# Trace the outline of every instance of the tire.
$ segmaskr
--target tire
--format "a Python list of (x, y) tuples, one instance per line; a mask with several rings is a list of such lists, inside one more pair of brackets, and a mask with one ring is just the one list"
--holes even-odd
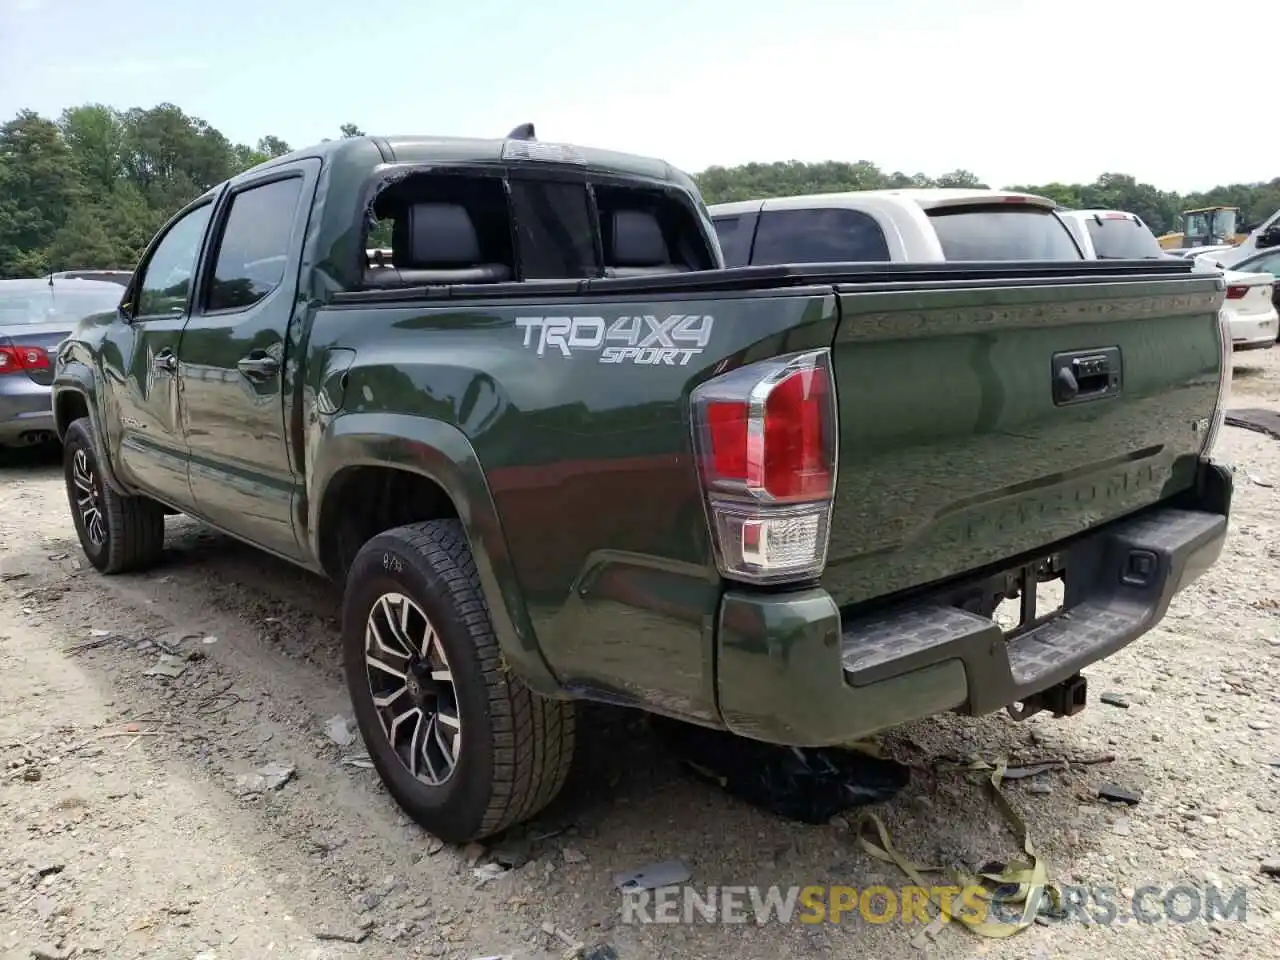
[[(121, 496), (103, 482), (93, 442), (89, 418), (79, 418), (68, 426), (63, 443), (64, 478), (71, 512), (82, 549), (90, 563), (103, 574), (115, 574), (140, 570), (154, 565), (162, 555), (164, 536), (164, 509), (159, 503), (142, 496)], [(87, 505), (83, 502), (86, 496), (91, 499)]]
[[(446, 842), (459, 844), (488, 837), (536, 815), (560, 792), (568, 773), (575, 745), (575, 704), (539, 696), (506, 671), (462, 523), (456, 520), (436, 520), (400, 527), (375, 535), (357, 554), (347, 576), (342, 617), (345, 673), (358, 727), (376, 770), (397, 804), (423, 828)], [(368, 664), (368, 646), (378, 660), (415, 678), (405, 681)], [(410, 647), (394, 638), (398, 633), (409, 637), (419, 656), (411, 663), (403, 654)], [(423, 661), (421, 640), (433, 630), (437, 643), (426, 643), (428, 655)]]

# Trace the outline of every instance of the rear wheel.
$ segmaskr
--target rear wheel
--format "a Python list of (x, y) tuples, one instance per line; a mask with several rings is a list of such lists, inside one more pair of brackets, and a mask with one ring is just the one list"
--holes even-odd
[(94, 447), (89, 418), (80, 418), (68, 426), (63, 445), (64, 475), (70, 509), (82, 549), (90, 563), (101, 572), (111, 574), (143, 569), (154, 564), (162, 555), (164, 534), (164, 508), (145, 496), (121, 496), (104, 483)]
[(575, 741), (574, 703), (541, 698), (505, 670), (463, 527), (454, 519), (407, 525), (377, 535), (359, 551), (348, 574), (343, 611), (343, 641), (346, 678), (361, 734), (377, 771), (396, 802), (423, 827), (443, 840), (457, 844), (489, 836), (535, 815), (559, 793), (569, 769)]

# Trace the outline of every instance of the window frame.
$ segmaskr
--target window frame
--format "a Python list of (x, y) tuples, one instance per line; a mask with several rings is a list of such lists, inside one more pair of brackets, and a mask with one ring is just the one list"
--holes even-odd
[(433, 163), (391, 161), (378, 165), (366, 179), (358, 195), (358, 242), (350, 252), (350, 261), (345, 253), (341, 260), (352, 272), (343, 282), (347, 288), (336, 293), (344, 298), (350, 294), (363, 300), (384, 298), (389, 291), (370, 290), (361, 286), (366, 260), (370, 215), (380, 195), (396, 183), (415, 176), (466, 176), (500, 180), (505, 195), (513, 260), (513, 278), (509, 283), (535, 283), (542, 285), (559, 281), (547, 280), (525, 281), (510, 187), (513, 180), (528, 179), (585, 184), (593, 227), (596, 262), (601, 272), (589, 278), (565, 278), (566, 283), (581, 283), (585, 279), (607, 279), (596, 187), (642, 188), (660, 193), (685, 207), (696, 225), (713, 231), (711, 237), (700, 237), (710, 261), (715, 262), (715, 250), (718, 244), (709, 216), (699, 212), (697, 201), (678, 185), (665, 180), (619, 174), (610, 171), (540, 162), (480, 161)]
[(761, 209), (753, 209), (736, 214), (724, 214), (720, 216), (720, 220), (734, 219), (739, 221), (739, 231), (745, 235), (745, 257), (740, 263), (730, 264), (724, 244), (719, 238), (719, 232), (716, 228), (717, 219), (714, 215), (710, 217), (713, 229), (716, 233), (726, 268), (739, 268), (751, 266), (755, 240)]
[[(218, 200), (218, 193), (204, 195), (190, 203), (173, 215), (155, 236), (142, 257), (118, 308), (129, 323), (134, 324), (191, 315), (202, 271), (201, 266), (209, 246), (210, 230)], [(177, 226), (205, 207), (210, 208), (209, 219), (205, 224), (192, 266), (192, 281), (189, 287), (186, 301), (182, 313), (140, 314), (141, 294), (156, 253)]]
[[(201, 316), (216, 317), (229, 316), (257, 309), (275, 297), (278, 291), (286, 285), (285, 279), (290, 263), (294, 261), (294, 239), (299, 211), (306, 197), (306, 170), (298, 167), (288, 167), (272, 171), (252, 180), (230, 186), (220, 198), (206, 236), (206, 245), (201, 273), (199, 297), (192, 312)], [(250, 304), (234, 307), (210, 308), (208, 303), (227, 226), (235, 207), (236, 198), (247, 192), (291, 179), (302, 181), (290, 222), (285, 252), (286, 261), (280, 282), (264, 297)]]
[[(540, 283), (564, 279), (576, 282), (605, 277), (603, 239), (599, 224), (599, 211), (593, 186), (585, 171), (579, 169), (549, 168), (521, 166), (516, 168), (507, 168), (500, 174), (506, 200), (508, 221), (511, 237), (514, 266), (513, 276), (514, 282), (531, 282)], [(582, 188), (592, 235), (592, 247), (595, 272), (586, 277), (540, 278), (529, 281), (526, 275), (519, 225), (512, 188), (513, 183), (521, 181), (566, 184)]]
[[(604, 225), (595, 196), (595, 188), (626, 190), (650, 194), (661, 198), (662, 202), (677, 205), (699, 232), (705, 228), (710, 228), (710, 236), (699, 236), (703, 257), (693, 257), (699, 260), (704, 259), (710, 266), (701, 269), (715, 269), (719, 240), (710, 217), (698, 209), (698, 204), (683, 188), (669, 182), (630, 178), (604, 172), (589, 172), (587, 176), (594, 204), (593, 214), (600, 251), (601, 262), (604, 272), (599, 279), (608, 279), (609, 264), (605, 263), (604, 238), (605, 234)], [(661, 216), (659, 220), (670, 255), (677, 256), (682, 254), (678, 237), (668, 235), (667, 225)], [(690, 267), (691, 272), (698, 268)]]

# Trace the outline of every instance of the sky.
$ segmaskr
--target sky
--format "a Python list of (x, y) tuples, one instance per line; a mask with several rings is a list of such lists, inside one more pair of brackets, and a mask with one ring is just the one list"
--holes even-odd
[(602, 0), (382, 0), (364, 3), (323, 0), (0, 0), (0, 119), (27, 107), (54, 118), (66, 107), (94, 101), (121, 108), (171, 102), (245, 144), (272, 133), (297, 148), (338, 134), (338, 125), (351, 121), (369, 133), (500, 136), (522, 122), (535, 122), (538, 138), (658, 156), (689, 172), (755, 161), (870, 160), (886, 170), (932, 174), (967, 168), (992, 185), (1091, 181), (1102, 172), (1124, 172), (1164, 189), (1188, 192), (1225, 183), (1267, 180), (1280, 175), (1280, 136), (1271, 113), (1229, 107), (1230, 95), (1264, 76), (1270, 40), (1280, 34), (1280, 4), (1251, 4), (1240, 15), (1190, 0), (884, 0), (650, 0), (642, 4)]

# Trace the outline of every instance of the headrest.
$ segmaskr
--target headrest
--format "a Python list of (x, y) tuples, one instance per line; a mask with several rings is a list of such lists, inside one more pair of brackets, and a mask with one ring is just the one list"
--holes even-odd
[(612, 256), (608, 258), (611, 265), (639, 267), (664, 265), (670, 263), (670, 256), (661, 227), (656, 217), (647, 211), (633, 210), (619, 210), (614, 213), (613, 224)]
[(478, 236), (474, 224), (466, 208), (462, 205), (447, 203), (419, 203), (408, 208), (404, 217), (396, 219), (395, 258), (397, 267), (422, 268), (478, 263), (482, 260)]

